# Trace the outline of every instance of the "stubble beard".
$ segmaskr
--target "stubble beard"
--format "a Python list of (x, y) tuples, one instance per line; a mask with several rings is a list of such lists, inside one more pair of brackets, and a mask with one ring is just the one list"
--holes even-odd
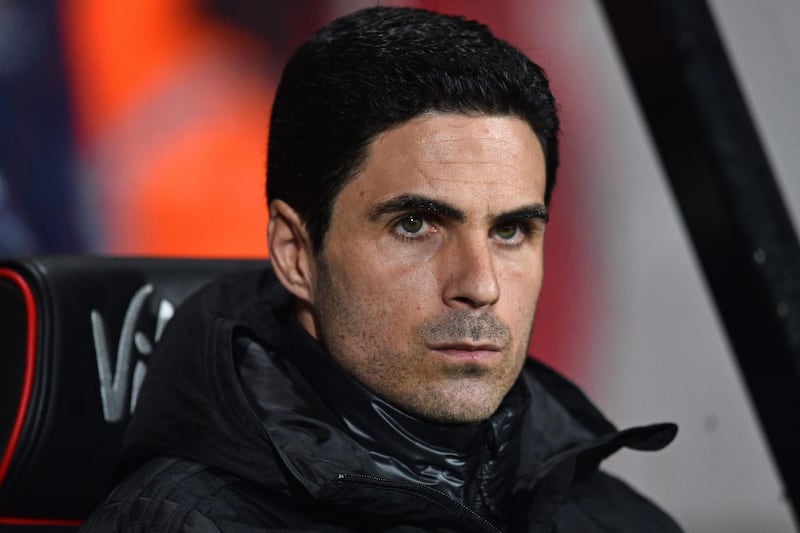
[[(494, 413), (519, 375), (525, 355), (515, 354), (512, 330), (494, 315), (487, 312), (453, 311), (435, 320), (422, 324), (413, 334), (414, 344), (405, 354), (380, 353), (381, 342), (374, 322), (376, 313), (388, 313), (385, 305), (374, 313), (365, 312), (336, 278), (325, 261), (319, 257), (317, 265), (317, 319), (320, 340), (336, 363), (374, 393), (406, 412), (437, 423), (460, 424), (479, 422), (488, 418)], [(492, 367), (466, 362), (434, 366), (429, 346), (468, 341), (502, 345), (502, 362)], [(413, 370), (430, 369), (430, 373), (422, 377)]]

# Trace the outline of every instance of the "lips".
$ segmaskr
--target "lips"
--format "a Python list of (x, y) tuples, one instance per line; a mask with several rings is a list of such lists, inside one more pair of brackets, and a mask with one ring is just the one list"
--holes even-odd
[(451, 344), (445, 344), (433, 346), (432, 350), (449, 358), (460, 360), (479, 362), (494, 358), (501, 353), (501, 349), (498, 345), (490, 344), (455, 343)]

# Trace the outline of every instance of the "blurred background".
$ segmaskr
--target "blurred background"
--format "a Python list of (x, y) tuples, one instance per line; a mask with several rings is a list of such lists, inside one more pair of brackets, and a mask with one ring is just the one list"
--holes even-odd
[[(351, 0), (141, 0), (132, 3), (101, 0), (0, 0), (0, 257), (71, 253), (189, 256), (266, 257), (265, 160), (270, 103), (284, 63), (292, 49), (329, 19), (375, 2)], [(563, 112), (562, 165), (548, 232), (546, 279), (531, 351), (578, 382), (619, 426), (673, 420), (682, 428), (676, 441), (665, 451), (654, 455), (628, 451), (606, 465), (670, 511), (689, 532), (793, 532), (789, 509), (752, 409), (598, 3), (589, 0), (421, 1), (383, 4), (418, 6), (480, 19), (546, 69)], [(800, 149), (800, 107), (795, 100), (800, 82), (800, 4), (795, 0), (710, 0), (710, 4), (794, 221), (800, 216)]]

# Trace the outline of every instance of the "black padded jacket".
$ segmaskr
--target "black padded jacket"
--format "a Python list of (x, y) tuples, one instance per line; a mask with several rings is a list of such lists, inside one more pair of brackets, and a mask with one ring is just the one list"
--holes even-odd
[(534, 360), (528, 361), (512, 392), (492, 419), (469, 428), (437, 428), (397, 412), (336, 368), (292, 318), (290, 297), (269, 270), (219, 279), (190, 298), (174, 315), (153, 358), (126, 436), (122, 481), (84, 524), (82, 531), (235, 532), (278, 531), (386, 531), (672, 532), (681, 530), (669, 516), (620, 480), (598, 469), (602, 460), (623, 447), (652, 451), (666, 446), (676, 435), (674, 424), (658, 424), (619, 431), (568, 381)]

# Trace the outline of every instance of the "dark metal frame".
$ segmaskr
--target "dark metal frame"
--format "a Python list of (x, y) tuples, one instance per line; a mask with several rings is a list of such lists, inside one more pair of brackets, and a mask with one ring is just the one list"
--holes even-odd
[(704, 0), (601, 0), (643, 112), (721, 318), (782, 477), (787, 495), (794, 508), (796, 523), (800, 512), (800, 415), (794, 409), (800, 407), (800, 245), (710, 11)]

